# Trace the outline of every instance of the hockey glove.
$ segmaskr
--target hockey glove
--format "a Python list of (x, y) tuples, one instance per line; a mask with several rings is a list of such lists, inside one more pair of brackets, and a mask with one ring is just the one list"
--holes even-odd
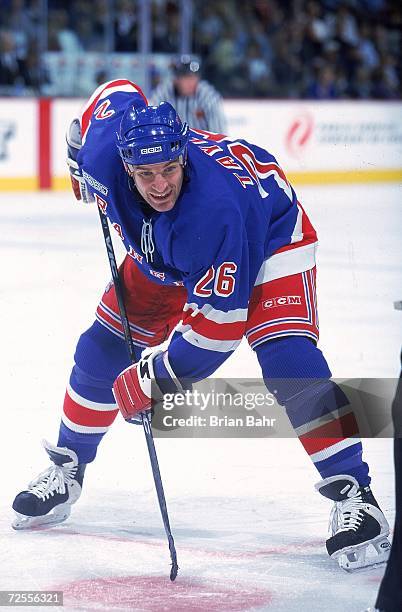
[(139, 362), (130, 366), (120, 373), (113, 385), (113, 391), (116, 401), (124, 419), (129, 420), (141, 412), (149, 413), (152, 404), (151, 389), (151, 384), (155, 377), (154, 375), (153, 362), (159, 351), (140, 359)]

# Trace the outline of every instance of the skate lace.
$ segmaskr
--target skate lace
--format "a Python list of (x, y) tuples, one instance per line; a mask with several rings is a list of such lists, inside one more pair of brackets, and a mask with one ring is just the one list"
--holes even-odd
[(77, 470), (77, 466), (71, 468), (63, 467), (57, 465), (53, 465), (40, 473), (38, 477), (29, 483), (28, 488), (29, 492), (41, 499), (44, 500), (56, 493), (64, 494), (66, 490), (66, 485), (73, 481), (75, 475)]
[(363, 512), (364, 503), (361, 497), (361, 493), (359, 491), (354, 497), (340, 502), (335, 502), (330, 515), (329, 524), (330, 532), (333, 534), (343, 531), (352, 530), (356, 532), (363, 520), (364, 515)]

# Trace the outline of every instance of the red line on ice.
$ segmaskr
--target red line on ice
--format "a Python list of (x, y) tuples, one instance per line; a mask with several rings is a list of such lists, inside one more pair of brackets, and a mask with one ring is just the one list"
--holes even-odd
[[(262, 557), (272, 555), (286, 555), (290, 553), (294, 554), (308, 550), (324, 550), (324, 539), (310, 539), (306, 541), (274, 546), (252, 550), (237, 550), (201, 549), (197, 547), (178, 545), (178, 548), (193, 555), (198, 554), (204, 556), (208, 556), (221, 558), (242, 559)], [(58, 536), (59, 535), (71, 535), (93, 539), (95, 538), (103, 540), (126, 543), (132, 546), (138, 545), (143, 546), (159, 548), (167, 547), (165, 539), (155, 540), (154, 535), (149, 538), (139, 537), (133, 531), (132, 538), (110, 534), (89, 532), (82, 532), (70, 528), (46, 527), (37, 527), (31, 531), (47, 531), (48, 535)], [(178, 536), (176, 536), (175, 540), (179, 540)]]
[(51, 586), (54, 589), (63, 591), (63, 605), (79, 610), (103, 609), (108, 610), (115, 608), (151, 612), (203, 612), (240, 612), (259, 607), (266, 607), (271, 604), (273, 597), (270, 591), (232, 582), (226, 583), (208, 579), (204, 581), (179, 577), (175, 583), (170, 582), (168, 575), (164, 576), (150, 576), (121, 576), (79, 580)]

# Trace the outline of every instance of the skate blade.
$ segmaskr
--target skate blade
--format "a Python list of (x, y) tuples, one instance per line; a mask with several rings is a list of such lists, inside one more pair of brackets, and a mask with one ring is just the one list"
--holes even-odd
[[(384, 537), (375, 542), (372, 542), (367, 545), (354, 550), (344, 551), (343, 553), (336, 557), (340, 568), (350, 573), (361, 571), (368, 569), (374, 569), (383, 565), (388, 561), (391, 545), (387, 538)], [(370, 552), (369, 556), (366, 555)]]
[(12, 524), (12, 528), (15, 530), (28, 530), (38, 528), (45, 526), (51, 526), (62, 523), (69, 517), (71, 510), (70, 505), (66, 505), (59, 508), (48, 515), (32, 517), (27, 516), (16, 513), (16, 517)]

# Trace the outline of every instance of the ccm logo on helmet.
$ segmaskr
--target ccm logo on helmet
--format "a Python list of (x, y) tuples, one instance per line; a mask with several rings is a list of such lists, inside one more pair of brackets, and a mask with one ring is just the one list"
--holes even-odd
[(296, 304), (302, 304), (301, 296), (280, 296), (282, 297), (277, 297), (269, 299), (264, 301), (262, 305), (264, 309), (266, 309), (284, 306)]
[(160, 152), (162, 151), (162, 146), (155, 146), (157, 147), (153, 147), (145, 148), (141, 149), (141, 154), (145, 155), (146, 154), (150, 154)]

